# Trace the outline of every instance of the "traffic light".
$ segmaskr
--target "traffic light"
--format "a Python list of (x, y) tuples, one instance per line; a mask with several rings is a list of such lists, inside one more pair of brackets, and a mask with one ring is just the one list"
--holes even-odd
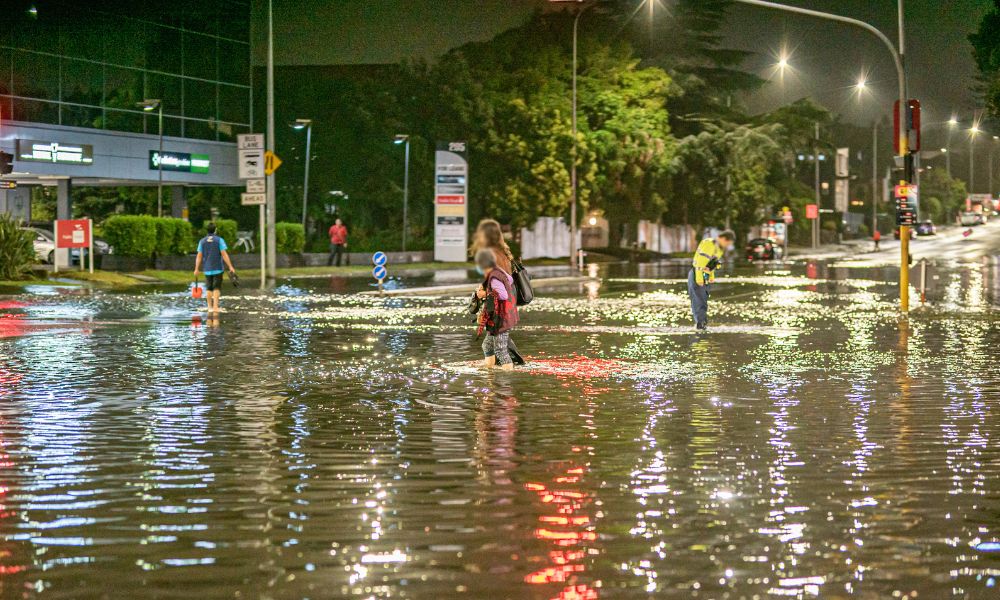
[(4, 175), (12, 173), (13, 169), (13, 160), (14, 158), (12, 154), (0, 151), (0, 175)]

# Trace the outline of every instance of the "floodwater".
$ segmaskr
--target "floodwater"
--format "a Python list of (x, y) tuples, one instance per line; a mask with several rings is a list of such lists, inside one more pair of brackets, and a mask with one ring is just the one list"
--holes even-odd
[[(444, 598), (577, 600), (607, 598), (1000, 598), (1000, 374), (997, 265), (989, 260), (936, 271), (936, 305), (898, 319), (891, 271), (842, 264), (740, 270), (713, 292), (711, 333), (692, 334), (684, 289), (668, 268), (610, 271), (602, 279), (545, 291), (524, 312), (515, 339), (532, 364), (514, 373), (480, 371), (469, 362), (481, 355), (463, 298), (370, 297), (347, 294), (369, 288), (366, 280), (287, 280), (271, 295), (229, 296), (218, 325), (191, 316), (198, 305), (179, 288), (122, 294), (43, 289), (0, 299), (0, 598)], [(398, 282), (404, 287), (444, 282), (431, 276)]]

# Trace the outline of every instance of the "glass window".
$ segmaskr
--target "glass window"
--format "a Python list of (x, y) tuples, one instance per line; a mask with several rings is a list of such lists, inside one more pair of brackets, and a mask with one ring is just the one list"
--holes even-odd
[(220, 70), (218, 78), (221, 81), (247, 85), (249, 81), (249, 49), (247, 45), (219, 40), (219, 58)]
[(192, 80), (185, 80), (184, 84), (185, 88), (185, 117), (209, 120), (216, 119), (216, 84), (203, 82)]
[(104, 74), (104, 67), (93, 63), (74, 60), (64, 59), (62, 63), (62, 97), (64, 101), (101, 107), (104, 88), (103, 84)]
[(159, 26), (149, 26), (148, 31), (149, 37), (145, 48), (146, 56), (146, 67), (151, 70), (175, 74), (182, 74), (182, 38), (180, 30)]
[(104, 122), (102, 111), (98, 106), (89, 106), (63, 105), (61, 111), (63, 125), (94, 128), (101, 128)]
[(105, 70), (104, 88), (105, 94), (105, 106), (113, 108), (136, 109), (136, 104), (144, 99), (143, 94), (143, 79), (141, 71), (108, 66)]
[(13, 91), (15, 95), (33, 98), (56, 100), (59, 98), (60, 58), (19, 50), (14, 52), (14, 74)]
[[(145, 115), (121, 109), (117, 109), (107, 108), (104, 112), (102, 123), (104, 129), (138, 133), (142, 133), (144, 125), (143, 119)], [(152, 120), (151, 133), (158, 133), (158, 127), (155, 118)]]
[(220, 101), (219, 105), (220, 111), (219, 120), (232, 123), (249, 123), (249, 90), (228, 85), (219, 84)]
[(187, 33), (184, 36), (184, 74), (189, 76), (212, 80), (216, 80), (216, 64), (217, 58), (216, 39), (203, 35)]
[(0, 47), (0, 95), (11, 93), (11, 77), (12, 75), (11, 62), (13, 51)]
[(149, 73), (146, 77), (146, 92), (143, 98), (152, 98), (161, 99), (164, 104), (164, 113), (176, 116), (182, 115), (181, 88), (181, 79), (178, 77)]
[(146, 46), (147, 24), (130, 19), (119, 19), (107, 33), (107, 40), (105, 46), (105, 60), (110, 63), (116, 65), (138, 67), (145, 67)]
[[(112, 31), (107, 20), (81, 16), (77, 18), (66, 18), (59, 29), (59, 45), (58, 49), (63, 55), (96, 61), (104, 61), (104, 44), (106, 37)], [(58, 47), (52, 46), (49, 51), (56, 52)]]

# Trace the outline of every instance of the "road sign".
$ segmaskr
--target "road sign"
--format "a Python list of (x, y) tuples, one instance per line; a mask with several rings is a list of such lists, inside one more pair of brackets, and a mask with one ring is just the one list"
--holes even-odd
[(806, 219), (819, 219), (819, 212), (818, 205), (814, 204), (806, 204)]
[(86, 219), (80, 219), (78, 220), (57, 220), (55, 228), (55, 240), (57, 248), (85, 248), (90, 246), (90, 220)]
[(270, 176), (281, 166), (282, 162), (278, 156), (271, 151), (267, 151), (264, 156), (264, 171), (266, 175)]
[(383, 266), (379, 265), (374, 267), (372, 271), (373, 277), (381, 282), (381, 281), (385, 279), (387, 275), (387, 269)]
[(372, 263), (376, 266), (384, 266), (387, 262), (387, 255), (383, 252), (379, 251), (374, 253), (372, 257)]
[(263, 150), (265, 145), (265, 139), (264, 134), (257, 133), (259, 134), (238, 134), (238, 149), (243, 150)]
[(238, 175), (240, 179), (248, 179), (263, 178), (265, 174), (264, 164), (265, 166), (264, 151), (257, 149), (240, 150), (238, 162)]
[(793, 215), (790, 211), (786, 211), (783, 215), (783, 220), (786, 225), (791, 225), (794, 221)]
[(262, 193), (241, 193), (241, 204), (244, 206), (260, 206), (266, 204), (266, 194)]
[(12, 180), (10, 181), (0, 181), (0, 189), (17, 189), (17, 182)]
[(266, 180), (262, 178), (257, 179), (246, 179), (246, 192), (252, 194), (261, 194), (266, 193)]

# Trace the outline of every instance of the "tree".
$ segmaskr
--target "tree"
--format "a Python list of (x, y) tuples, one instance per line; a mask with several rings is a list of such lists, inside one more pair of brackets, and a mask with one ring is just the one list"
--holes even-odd
[(968, 36), (973, 49), (973, 57), (980, 73), (980, 78), (975, 87), (975, 91), (982, 96), (989, 115), (994, 119), (1000, 119), (1000, 35), (1000, 0), (994, 0), (994, 8), (984, 16), (977, 31)]
[[(920, 188), (922, 218), (930, 218), (939, 224), (953, 220), (963, 209), (967, 195), (965, 182), (949, 176), (944, 169), (937, 168), (926, 171), (921, 177)], [(927, 202), (928, 199), (934, 199), (938, 202)]]

